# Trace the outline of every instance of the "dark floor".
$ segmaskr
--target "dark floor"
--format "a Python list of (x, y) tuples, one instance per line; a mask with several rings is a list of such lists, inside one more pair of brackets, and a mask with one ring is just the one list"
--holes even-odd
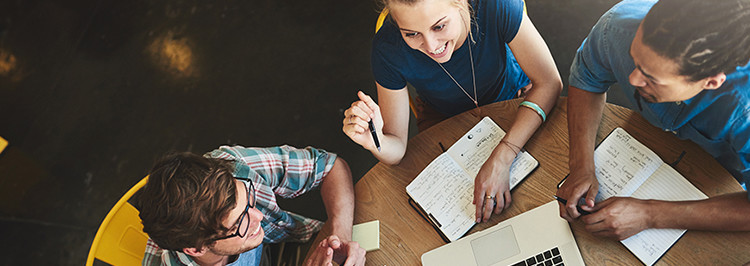
[[(36, 0), (0, 0), (0, 135), (11, 143), (0, 157), (0, 230), (3, 246), (0, 250), (0, 265), (82, 265), (96, 230), (109, 209), (125, 191), (143, 177), (153, 161), (167, 151), (206, 152), (222, 144), (265, 146), (284, 144), (321, 147), (338, 153), (349, 162), (356, 180), (377, 162), (340, 132), (342, 113), (354, 99), (357, 90), (375, 93), (369, 62), (369, 50), (377, 9), (373, 0), (345, 1), (289, 1), (177, 0), (149, 1), (80, 0), (70, 1)], [(552, 51), (564, 81), (575, 50), (599, 16), (617, 1), (611, 0), (528, 0), (528, 12)], [(314, 196), (285, 204), (291, 208), (322, 219), (326, 214), (318, 207), (319, 197)]]

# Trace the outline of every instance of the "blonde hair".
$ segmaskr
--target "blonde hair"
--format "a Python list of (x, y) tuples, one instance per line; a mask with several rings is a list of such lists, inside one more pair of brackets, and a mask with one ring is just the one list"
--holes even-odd
[[(469, 3), (472, 0), (465, 0), (466, 4), (464, 5), (462, 0), (443, 0), (446, 1), (451, 1), (453, 5), (457, 7), (463, 21), (467, 27), (466, 28), (469, 37), (472, 42), (475, 43), (475, 41), (471, 32), (471, 26), (473, 25), (478, 27), (475, 22), (476, 20), (475, 16), (474, 11)], [(412, 6), (424, 0), (377, 0), (378, 5), (382, 6), (380, 13), (389, 13), (387, 19), (391, 21), (395, 26), (397, 23), (390, 14), (390, 4), (396, 3), (403, 4), (408, 6)]]

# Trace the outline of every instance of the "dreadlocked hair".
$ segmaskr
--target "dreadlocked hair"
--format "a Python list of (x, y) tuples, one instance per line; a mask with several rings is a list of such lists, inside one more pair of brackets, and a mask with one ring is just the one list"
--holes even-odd
[(722, 73), (728, 74), (734, 71), (737, 67), (747, 64), (750, 59), (750, 0), (660, 0), (653, 6), (644, 19), (641, 26), (643, 43), (659, 54), (678, 63), (680, 75), (686, 76), (692, 81), (696, 81)]

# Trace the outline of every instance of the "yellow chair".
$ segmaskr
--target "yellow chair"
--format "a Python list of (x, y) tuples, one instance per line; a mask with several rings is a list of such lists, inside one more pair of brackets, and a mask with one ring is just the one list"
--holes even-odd
[(8, 141), (1, 137), (0, 138), (0, 153), (2, 153), (4, 149), (8, 146)]
[[(380, 13), (375, 26), (375, 33), (379, 32), (378, 31), (382, 26), (389, 13), (388, 9), (383, 9)], [(415, 104), (413, 99), (411, 95), (411, 93), (409, 93), (409, 105), (412, 112), (415, 117), (416, 118), (417, 118), (417, 114)]]
[(380, 13), (378, 18), (376, 22), (375, 29), (376, 34), (377, 32), (382, 26), (389, 13), (388, 9), (383, 9)]
[(143, 226), (138, 215), (139, 211), (126, 201), (137, 191), (146, 184), (148, 177), (145, 177), (125, 193), (109, 212), (101, 224), (95, 236), (86, 262), (86, 266), (92, 266), (95, 258), (113, 265), (140, 265), (144, 254), (148, 236), (143, 230)]

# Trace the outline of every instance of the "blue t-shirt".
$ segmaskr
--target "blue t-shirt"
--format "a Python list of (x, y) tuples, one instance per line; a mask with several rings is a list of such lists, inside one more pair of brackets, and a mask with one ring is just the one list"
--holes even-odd
[[(481, 105), (514, 98), (518, 90), (529, 83), (529, 79), (519, 66), (507, 45), (517, 34), (523, 15), (523, 0), (477, 0), (472, 2), (476, 20), (471, 29), (476, 43), (472, 44), (478, 101)], [(414, 87), (421, 98), (434, 109), (448, 116), (452, 116), (475, 107), (474, 103), (465, 94), (432, 58), (418, 50), (411, 49), (403, 39), (398, 27), (388, 18), (374, 37), (371, 62), (374, 76), (377, 83), (386, 88), (396, 90), (404, 88), (409, 83)], [(443, 66), (470, 95), (474, 98), (471, 64), (468, 45), (470, 41), (468, 37), (466, 41)]]
[(240, 254), (238, 258), (233, 262), (226, 265), (228, 266), (247, 266), (260, 265), (262, 255), (263, 245), (262, 242), (258, 247)]
[(625, 0), (615, 6), (602, 16), (578, 50), (570, 71), (570, 85), (587, 91), (599, 93), (606, 92), (612, 84), (616, 83), (622, 88), (630, 103), (628, 107), (637, 111), (653, 125), (675, 134), (682, 139), (689, 139), (700, 146), (711, 155), (741, 183), (748, 183), (750, 176), (750, 65), (738, 67), (734, 72), (728, 73), (725, 83), (717, 90), (704, 90), (692, 98), (681, 102), (651, 103), (634, 98), (635, 88), (629, 82), (629, 75), (635, 68), (633, 60), (629, 54), (630, 45), (642, 20), (656, 1), (650, 0)]

